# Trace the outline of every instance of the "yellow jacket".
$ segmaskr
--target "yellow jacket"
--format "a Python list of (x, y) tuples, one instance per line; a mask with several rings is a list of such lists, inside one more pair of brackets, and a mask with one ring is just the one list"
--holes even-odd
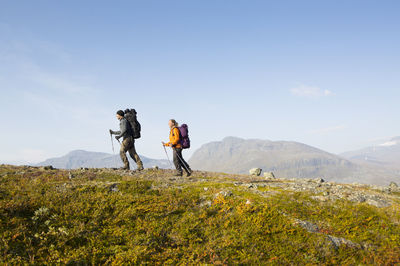
[(180, 143), (180, 133), (178, 128), (177, 127), (173, 127), (170, 132), (169, 139), (170, 140), (169, 142), (164, 144), (164, 146), (170, 146), (176, 148), (182, 148), (181, 144)]

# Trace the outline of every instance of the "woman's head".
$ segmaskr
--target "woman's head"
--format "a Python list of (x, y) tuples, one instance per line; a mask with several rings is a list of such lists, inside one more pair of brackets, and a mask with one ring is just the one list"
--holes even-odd
[(175, 119), (170, 119), (168, 124), (170, 128), (177, 127), (178, 127), (178, 124)]

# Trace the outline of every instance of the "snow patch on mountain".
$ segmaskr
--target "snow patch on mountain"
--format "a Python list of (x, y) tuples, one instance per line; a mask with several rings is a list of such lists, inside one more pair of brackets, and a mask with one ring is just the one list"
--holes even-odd
[(399, 143), (396, 141), (390, 141), (383, 143), (378, 146), (384, 147), (388, 147), (397, 145)]

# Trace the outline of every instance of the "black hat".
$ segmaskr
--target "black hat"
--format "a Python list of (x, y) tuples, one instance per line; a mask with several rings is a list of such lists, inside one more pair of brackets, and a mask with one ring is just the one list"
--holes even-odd
[(117, 113), (118, 115), (123, 116), (124, 116), (124, 112), (122, 110), (118, 110)]

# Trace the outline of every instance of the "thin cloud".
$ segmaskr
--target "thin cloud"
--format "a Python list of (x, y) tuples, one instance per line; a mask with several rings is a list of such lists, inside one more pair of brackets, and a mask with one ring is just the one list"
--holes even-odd
[(309, 131), (308, 133), (311, 134), (325, 134), (334, 132), (346, 129), (346, 126), (344, 125), (337, 125), (337, 126), (322, 128), (314, 130)]
[(373, 138), (365, 140), (365, 142), (373, 143), (374, 142), (379, 142), (388, 141), (394, 138), (396, 136), (384, 136), (386, 137), (381, 137)]
[(52, 73), (40, 67), (36, 64), (31, 61), (26, 60), (22, 65), (23, 72), (26, 79), (37, 84), (38, 84), (44, 88), (62, 92), (67, 93), (77, 93), (89, 95), (96, 91), (90, 86), (82, 85), (72, 80), (72, 77), (64, 77), (61, 75), (56, 73)]
[(316, 98), (327, 97), (334, 95), (335, 94), (331, 91), (326, 89), (324, 90), (320, 88), (315, 86), (301, 85), (302, 86), (295, 87), (291, 89), (290, 90), (291, 94), (298, 97), (312, 98)]

